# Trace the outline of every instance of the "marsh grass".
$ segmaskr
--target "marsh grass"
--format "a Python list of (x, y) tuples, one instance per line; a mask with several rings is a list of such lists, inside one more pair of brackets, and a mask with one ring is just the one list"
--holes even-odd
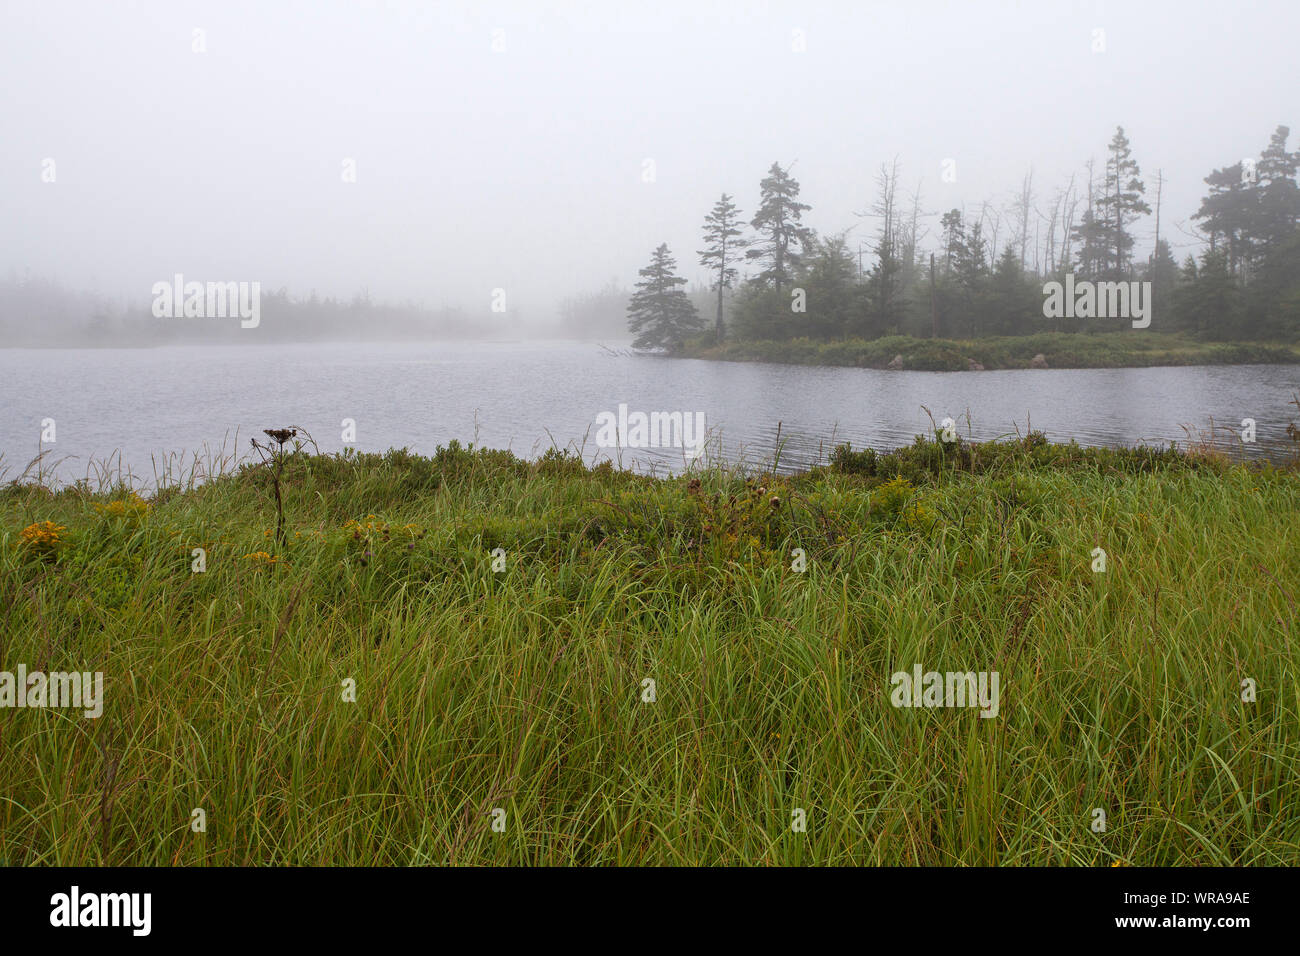
[[(128, 490), (11, 484), (0, 495), (0, 669), (104, 671), (104, 717), (89, 721), (73, 710), (0, 710), (0, 859), (15, 865), (542, 864), (1262, 865), (1300, 863), (1300, 614), (1300, 481), (1294, 471), (1166, 450), (1107, 451), (1049, 444), (1034, 433), (1019, 441), (949, 446), (925, 440), (891, 454), (838, 450), (830, 466), (790, 478), (714, 465), (669, 480), (639, 476), (553, 451), (534, 461), (453, 444), (432, 455), (287, 455), (281, 464), (285, 543), (275, 541), (276, 507), (259, 466), (156, 493), (144, 509), (129, 505)], [(926, 670), (999, 671), (1001, 713), (892, 708), (889, 675), (920, 663)], [(47, 519), (65, 528), (50, 555), (23, 548), (21, 530)], [(1090, 551), (1107, 550), (1108, 572), (1092, 573)], [(1106, 810), (1107, 831), (1091, 832), (1093, 807)], [(193, 548), (206, 549), (206, 572), (191, 572)], [(207, 832), (191, 831), (192, 809), (205, 809)], [(791, 831), (794, 809), (807, 811), (807, 833)], [(1256, 681), (1257, 701), (1242, 703), (1243, 679)], [(656, 681), (657, 701), (642, 702), (643, 679)], [(492, 832), (492, 808), (505, 810), (505, 832)], [(793, 549), (805, 549), (807, 571), (792, 571)], [(493, 548), (506, 551), (505, 571), (492, 572)], [(356, 680), (356, 703), (343, 700), (345, 679)]]
[(851, 366), (884, 369), (897, 354), (903, 356), (903, 369), (929, 371), (967, 371), (970, 360), (980, 363), (986, 369), (1028, 369), (1035, 355), (1043, 354), (1050, 368), (1092, 368), (1256, 364), (1300, 364), (1300, 349), (1293, 344), (1264, 342), (1228, 343), (1205, 341), (1181, 334), (1141, 331), (1089, 333), (1040, 332), (1032, 335), (991, 337), (972, 339), (927, 339), (900, 335), (826, 342), (801, 337), (788, 341), (728, 341), (720, 347), (705, 340), (689, 343), (681, 354), (692, 357), (725, 360), (835, 366)]

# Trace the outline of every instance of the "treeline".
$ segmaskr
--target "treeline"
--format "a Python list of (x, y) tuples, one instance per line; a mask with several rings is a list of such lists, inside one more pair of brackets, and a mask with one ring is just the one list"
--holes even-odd
[(373, 301), (365, 291), (347, 299), (311, 295), (294, 298), (284, 288), (260, 292), (260, 321), (255, 329), (242, 328), (240, 318), (161, 318), (153, 315), (150, 302), (123, 305), (104, 298), (67, 289), (52, 279), (13, 276), (0, 280), (0, 345), (7, 347), (51, 347), (58, 346), (135, 347), (199, 343), (253, 344), (323, 340), (402, 340), (440, 338), (480, 338), (497, 325), (455, 308), (430, 309), (418, 304), (392, 304)]
[[(668, 246), (657, 248), (636, 287), (627, 310), (635, 347), (677, 350), (686, 344), (715, 345), (726, 339), (760, 341), (873, 339), (888, 335), (951, 338), (1130, 329), (1130, 318), (1045, 318), (1043, 285), (1048, 281), (1151, 282), (1152, 331), (1180, 332), (1211, 340), (1300, 340), (1300, 153), (1287, 150), (1288, 128), (1280, 125), (1257, 160), (1242, 160), (1204, 177), (1209, 190), (1193, 218), (1206, 246), (1200, 255), (1177, 262), (1160, 225), (1163, 172), (1157, 169), (1150, 192), (1123, 128), (1117, 128), (1100, 167), (1089, 161), (1085, 173), (1042, 200), (1029, 172), (1010, 207), (984, 202), (975, 214), (956, 208), (941, 215), (938, 233), (930, 238), (920, 189), (902, 196), (898, 161), (880, 167), (874, 204), (860, 215), (876, 223), (870, 242), (851, 248), (848, 231), (822, 236), (802, 223), (810, 205), (799, 201), (800, 186), (788, 169), (774, 163), (760, 183), (757, 212), (747, 221), (731, 196), (724, 193), (705, 219), (698, 261), (710, 272), (712, 301), (703, 311), (687, 295)], [(1134, 259), (1135, 231), (1154, 225), (1153, 251), (1143, 260)], [(739, 266), (750, 266), (741, 280)]]

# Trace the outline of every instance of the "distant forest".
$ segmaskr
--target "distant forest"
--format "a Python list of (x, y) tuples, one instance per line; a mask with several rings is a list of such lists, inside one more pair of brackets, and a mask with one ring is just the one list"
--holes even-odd
[[(759, 184), (757, 209), (749, 218), (725, 192), (705, 217), (697, 260), (712, 279), (688, 288), (667, 245), (657, 248), (632, 291), (615, 282), (560, 302), (555, 326), (526, 329), (484, 312), (376, 302), (365, 291), (349, 299), (292, 296), (284, 289), (262, 291), (259, 335), (247, 336), (237, 320), (155, 318), (148, 302), (126, 306), (37, 277), (0, 277), (0, 346), (143, 346), (197, 342), (285, 342), (321, 339), (350, 340), (470, 339), (530, 333), (585, 339), (621, 338), (630, 330), (637, 348), (674, 350), (729, 341), (840, 341), (900, 334), (923, 338), (978, 338), (1055, 331), (1116, 332), (1132, 328), (1129, 319), (1045, 318), (1043, 284), (1072, 274), (1077, 281), (1150, 281), (1154, 306), (1150, 332), (1178, 332), (1213, 341), (1300, 342), (1300, 151), (1288, 151), (1289, 128), (1279, 125), (1257, 159), (1240, 160), (1206, 175), (1207, 192), (1192, 219), (1205, 250), (1176, 262), (1162, 215), (1163, 170), (1144, 175), (1123, 128), (1117, 128), (1101, 164), (1091, 161), (1067, 183), (1042, 193), (1029, 172), (1009, 205), (985, 201), (973, 209), (950, 209), (927, 227), (920, 185), (904, 196), (899, 161), (881, 165), (871, 207), (856, 214), (872, 226), (869, 238), (850, 240), (850, 230), (822, 236), (802, 223), (808, 206), (790, 169), (774, 162)], [(1134, 257), (1135, 235), (1154, 230), (1153, 251), (1142, 260)]]
[(434, 310), (415, 304), (398, 305), (375, 302), (364, 292), (347, 300), (311, 295), (300, 298), (291, 297), (287, 290), (261, 291), (258, 335), (250, 335), (237, 318), (155, 318), (149, 300), (137, 306), (116, 305), (95, 294), (73, 291), (50, 279), (11, 276), (0, 280), (0, 347), (49, 347), (53, 346), (138, 347), (193, 343), (257, 344), (318, 340), (387, 340), (483, 338), (501, 325), (456, 308)]
[[(1132, 328), (1128, 318), (1044, 318), (1044, 283), (1052, 280), (1149, 281), (1154, 305), (1151, 331), (1179, 332), (1215, 341), (1300, 341), (1300, 153), (1287, 150), (1289, 128), (1279, 125), (1257, 160), (1240, 160), (1205, 176), (1208, 191), (1192, 218), (1207, 247), (1177, 263), (1161, 221), (1162, 170), (1145, 179), (1122, 127), (1107, 145), (1104, 167), (1090, 161), (1083, 172), (1042, 201), (1029, 172), (1010, 207), (985, 202), (974, 212), (954, 208), (940, 216), (939, 233), (926, 249), (921, 190), (902, 196), (898, 161), (880, 167), (872, 208), (857, 214), (874, 222), (871, 240), (853, 248), (847, 231), (823, 237), (801, 223), (810, 206), (799, 201), (800, 186), (788, 169), (774, 163), (760, 183), (757, 211), (749, 220), (725, 192), (705, 218), (698, 260), (713, 277), (709, 288), (686, 291), (670, 249), (660, 245), (630, 296), (611, 287), (567, 305), (575, 321), (622, 302), (636, 347), (675, 350), (687, 343), (713, 345), (727, 339), (757, 341), (872, 339), (892, 334), (942, 338), (971, 338), (1044, 332), (1115, 331)], [(1154, 229), (1153, 252), (1143, 261), (1134, 261), (1134, 236), (1137, 225)], [(871, 256), (870, 269), (862, 269), (862, 254)], [(738, 266), (752, 267), (742, 281)]]

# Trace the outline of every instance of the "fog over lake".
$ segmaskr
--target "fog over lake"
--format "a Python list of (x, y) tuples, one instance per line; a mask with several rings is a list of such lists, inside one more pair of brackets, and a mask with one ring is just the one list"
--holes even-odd
[[(1300, 387), (1300, 371), (1291, 365), (1079, 370), (1021, 370), (943, 373), (722, 362), (631, 355), (584, 343), (429, 343), (425, 344), (322, 344), (279, 349), (212, 346), (109, 350), (0, 350), (0, 378), (7, 383), (6, 413), (0, 421), (0, 448), (11, 479), (36, 453), (43, 419), (55, 420), (56, 443), (46, 447), (62, 481), (85, 476), (89, 460), (121, 452), (112, 466), (152, 484), (155, 456), (225, 446), (242, 454), (262, 429), (296, 424), (309, 430), (323, 452), (343, 450), (341, 422), (355, 421), (357, 451), (407, 446), (426, 455), (455, 438), (534, 457), (552, 446), (581, 451), (585, 461), (612, 458), (638, 470), (681, 471), (685, 464), (682, 448), (604, 449), (596, 447), (596, 417), (625, 403), (631, 412), (703, 412), (709, 435), (708, 453), (754, 464), (771, 463), (781, 423), (782, 471), (824, 461), (836, 441), (888, 449), (933, 431), (923, 405), (938, 421), (949, 416), (979, 441), (1039, 429), (1053, 439), (1100, 445), (1168, 444), (1215, 425), (1239, 433), (1242, 418), (1256, 418), (1259, 441), (1242, 449), (1250, 456), (1269, 455), (1285, 437), (1289, 401)], [(55, 393), (46, 387), (54, 376), (65, 384)]]
[[(1294, 8), (1282, 2), (1258, 4), (1250, 16), (1214, 3), (849, 3), (845, 2), (320, 4), (309, 10), (239, 0), (181, 6), (147, 0), (122, 5), (13, 3), (0, 42), (0, 374), (0, 455), (11, 479), (43, 448), (60, 481), (82, 476), (95, 458), (149, 482), (159, 455), (243, 451), (264, 427), (304, 426), (324, 452), (343, 449), (344, 419), (355, 421), (356, 450), (433, 449), (454, 439), (536, 455), (553, 445), (645, 470), (681, 470), (683, 448), (598, 447), (595, 425), (602, 412), (703, 414), (710, 457), (772, 463), (792, 469), (823, 461), (836, 442), (895, 448), (949, 416), (980, 440), (1036, 429), (1091, 445), (1165, 444), (1255, 418), (1259, 441), (1239, 449), (1249, 457), (1278, 456), (1300, 365), (1193, 366), (1200, 361), (1271, 362), (1300, 339), (1294, 91)], [(972, 374), (713, 361), (730, 357), (784, 360), (792, 342), (844, 349), (894, 339), (904, 369), (947, 368), (984, 348), (1004, 354)], [(1132, 287), (1132, 309), (1075, 311), (1074, 288)], [(1136, 340), (1176, 367), (1070, 371), (1065, 365), (1146, 365), (1123, 352)], [(1052, 334), (1021, 355), (993, 340)], [(1246, 350), (1226, 359), (1212, 354), (1220, 342)], [(1020, 369), (1043, 350), (1049, 371)]]
[[(1300, 856), (1300, 68), (1297, 0), (109, 0), (0, 0), (0, 876), (6, 941), (81, 926), (144, 937), (341, 943), (349, 928), (373, 947), (374, 919), (311, 918), (325, 891), (393, 928), (424, 929), (451, 867), (861, 868), (887, 892), (866, 895), (902, 924), (1011, 928), (1023, 938), (1119, 938), (1126, 928), (1238, 929), (1285, 923), (1288, 894), (1273, 877)], [(545, 893), (506, 899), (511, 924), (532, 929), (527, 904), (556, 919)]]

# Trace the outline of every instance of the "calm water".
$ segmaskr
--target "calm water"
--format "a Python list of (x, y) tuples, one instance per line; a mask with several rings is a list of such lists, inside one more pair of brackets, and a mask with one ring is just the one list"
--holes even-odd
[[(553, 445), (581, 449), (586, 460), (619, 457), (619, 451), (596, 448), (596, 417), (625, 403), (631, 411), (704, 412), (712, 455), (770, 463), (781, 422), (782, 471), (822, 461), (837, 441), (890, 449), (931, 428), (925, 409), (958, 420), (960, 432), (982, 440), (1025, 431), (1030, 424), (1054, 439), (1093, 445), (1163, 444), (1187, 439), (1185, 428), (1234, 427), (1246, 416), (1257, 420), (1259, 443), (1245, 449), (1250, 456), (1280, 456), (1287, 423), (1300, 417), (1289, 401), (1300, 388), (1300, 367), (1278, 366), (927, 373), (676, 360), (613, 354), (596, 345), (572, 343), (432, 344), (331, 344), (278, 347), (185, 347), (130, 350), (0, 350), (0, 467), (13, 479), (37, 453), (42, 419), (55, 419), (56, 440), (46, 461), (61, 460), (56, 476), (63, 481), (97, 473), (91, 462), (114, 458), (112, 467), (150, 484), (167, 453), (233, 450), (268, 426), (299, 425), (309, 430), (323, 451), (341, 450), (341, 420), (355, 419), (358, 451), (405, 446), (425, 454), (454, 438), (535, 456)], [(621, 461), (640, 470), (679, 471), (685, 463), (681, 449), (625, 449)]]

